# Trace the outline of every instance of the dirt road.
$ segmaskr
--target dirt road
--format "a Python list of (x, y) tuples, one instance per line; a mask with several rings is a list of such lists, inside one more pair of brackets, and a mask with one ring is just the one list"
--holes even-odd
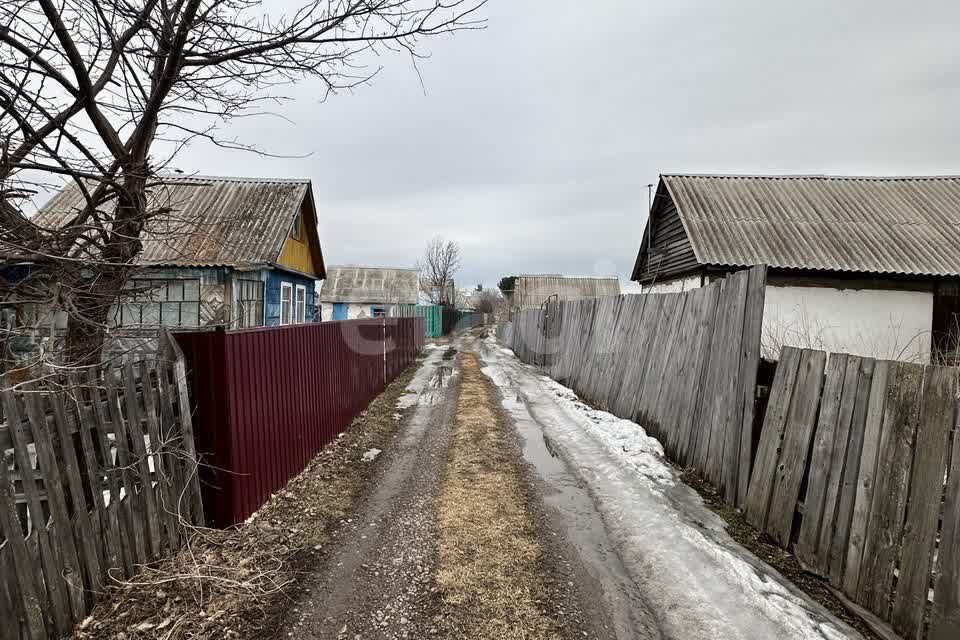
[(372, 481), (354, 516), (340, 524), (327, 546), (320, 568), (304, 580), (305, 589), (279, 632), (281, 637), (324, 638), (619, 639), (855, 639), (859, 636), (731, 541), (718, 520), (662, 460), (660, 446), (636, 426), (582, 406), (571, 393), (522, 364), (490, 340), (471, 335), (432, 349), (398, 406), (402, 414), (394, 445), (380, 455)]

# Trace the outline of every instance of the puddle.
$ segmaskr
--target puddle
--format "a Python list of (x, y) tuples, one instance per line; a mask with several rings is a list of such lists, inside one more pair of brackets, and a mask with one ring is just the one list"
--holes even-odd
[(446, 365), (440, 365), (433, 374), (428, 384), (429, 388), (437, 389), (440, 388), (446, 388), (449, 384), (453, 371), (453, 367)]
[(617, 638), (626, 639), (650, 637), (650, 620), (640, 612), (647, 612), (647, 604), (638, 597), (636, 586), (627, 573), (609, 537), (601, 515), (587, 489), (580, 482), (568, 465), (557, 453), (521, 396), (510, 389), (503, 389), (505, 397), (503, 403), (514, 419), (515, 426), (523, 439), (522, 454), (525, 460), (534, 466), (545, 486), (544, 503), (558, 512), (562, 525), (566, 530), (566, 539), (576, 550), (585, 570), (596, 580), (605, 600)]

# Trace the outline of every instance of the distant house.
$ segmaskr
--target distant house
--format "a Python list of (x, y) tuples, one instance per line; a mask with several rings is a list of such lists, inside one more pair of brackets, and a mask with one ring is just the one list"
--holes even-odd
[(321, 319), (325, 321), (392, 316), (398, 315), (399, 305), (415, 305), (418, 301), (418, 271), (413, 269), (353, 266), (331, 266), (327, 271), (327, 276), (321, 285), (319, 294)]
[(647, 291), (680, 291), (699, 286), (730, 271), (758, 264), (770, 265), (763, 324), (764, 354), (773, 357), (784, 344), (873, 357), (929, 361), (932, 352), (952, 360), (957, 352), (960, 305), (960, 177), (874, 177), (662, 175), (632, 275)]
[(593, 277), (550, 275), (521, 275), (505, 278), (502, 282), (503, 292), (511, 309), (539, 308), (546, 300), (552, 297), (562, 300), (574, 300), (619, 295), (621, 291), (618, 277)]
[[(166, 176), (163, 185), (154, 188), (148, 196), (151, 204), (169, 207), (170, 213), (151, 218), (143, 235), (143, 249), (138, 259), (141, 268), (129, 285), (129, 293), (112, 314), (114, 328), (150, 331), (160, 326), (186, 328), (216, 325), (238, 328), (293, 324), (311, 321), (315, 283), (326, 275), (317, 228), (317, 217), (310, 180), (298, 179)], [(73, 183), (54, 196), (37, 215), (36, 221), (46, 227), (60, 226), (84, 205), (79, 188)]]

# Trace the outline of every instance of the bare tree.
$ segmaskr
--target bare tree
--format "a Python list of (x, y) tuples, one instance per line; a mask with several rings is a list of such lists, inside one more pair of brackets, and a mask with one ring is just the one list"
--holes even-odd
[(495, 289), (485, 289), (478, 287), (478, 291), (473, 294), (473, 306), (476, 311), (487, 314), (492, 314), (497, 312), (504, 303), (503, 296)]
[(429, 242), (422, 258), (417, 264), (419, 275), (420, 288), (430, 303), (451, 306), (456, 303), (456, 293), (454, 283), (454, 277), (461, 267), (461, 250), (459, 244), (454, 241), (449, 241), (437, 236)]
[[(0, 7), (0, 253), (21, 256), (30, 264), (31, 277), (18, 281), (19, 290), (9, 298), (63, 309), (67, 314), (66, 359), (78, 363), (99, 359), (110, 308), (115, 305), (136, 264), (143, 232), (151, 219), (170, 212), (170, 207), (150, 196), (166, 179), (176, 153), (193, 140), (203, 139), (228, 148), (267, 152), (217, 136), (218, 127), (229, 120), (263, 113), (264, 106), (285, 98), (275, 90), (293, 81), (314, 77), (328, 94), (367, 83), (379, 69), (366, 67), (366, 59), (396, 50), (419, 60), (423, 38), (483, 27), (476, 13), (486, 0), (310, 0), (286, 15), (271, 15), (261, 0), (6, 0)], [(58, 228), (44, 228), (31, 221), (25, 211), (37, 190), (54, 187), (65, 179), (79, 183), (84, 203)]]

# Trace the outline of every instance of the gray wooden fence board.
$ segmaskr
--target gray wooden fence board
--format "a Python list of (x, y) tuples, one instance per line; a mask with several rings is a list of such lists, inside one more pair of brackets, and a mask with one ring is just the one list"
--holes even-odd
[(898, 362), (889, 383), (884, 415), (884, 431), (881, 443), (870, 520), (868, 524), (857, 601), (883, 619), (889, 616), (891, 590), (902, 536), (914, 440), (918, 420), (919, 394), (923, 375), (921, 366)]
[(837, 516), (833, 538), (828, 541), (821, 538), (821, 550), (825, 542), (829, 542), (830, 548), (827, 554), (830, 561), (829, 568), (831, 585), (841, 588), (847, 553), (849, 536), (854, 510), (861, 457), (864, 445), (864, 435), (875, 361), (869, 358), (861, 358), (854, 411), (852, 416), (849, 439), (838, 500)]
[(746, 520), (758, 529), (765, 529), (779, 456), (779, 452), (783, 438), (800, 363), (801, 350), (791, 347), (783, 347), (776, 371), (765, 416), (745, 508)]
[[(826, 573), (825, 559), (819, 554), (821, 529), (833, 462), (836, 457), (837, 428), (847, 369), (848, 356), (844, 354), (832, 354), (828, 360), (815, 438), (811, 454), (809, 477), (800, 531), (795, 550), (797, 557), (806, 568), (821, 575)], [(823, 537), (829, 537), (828, 531)]]
[(938, 560), (938, 572), (931, 611), (928, 640), (955, 640), (960, 634), (960, 432), (956, 427), (960, 414), (955, 414), (953, 440), (951, 449), (949, 474), (947, 479), (946, 498)]
[(12, 565), (16, 572), (19, 601), (17, 604), (23, 614), (27, 627), (24, 631), (24, 636), (35, 640), (46, 638), (48, 621), (45, 590), (39, 574), (35, 569), (36, 557), (29, 552), (16, 509), (12, 480), (9, 475), (6, 457), (0, 451), (0, 529), (6, 538), (6, 545), (9, 549)]
[(817, 408), (822, 387), (826, 354), (821, 351), (805, 350), (801, 354), (796, 384), (787, 418), (779, 463), (776, 469), (770, 509), (767, 520), (766, 530), (783, 548), (788, 548), (798, 499), (811, 439), (817, 416)]
[(756, 383), (760, 358), (763, 312), (765, 301), (766, 277), (766, 266), (760, 266), (749, 270), (748, 275), (747, 295), (745, 303), (743, 331), (740, 344), (740, 388), (742, 409), (740, 455), (738, 477), (737, 497), (734, 506), (741, 507), (745, 504), (748, 491), (753, 458), (753, 431)]
[(921, 637), (928, 594), (934, 545), (939, 521), (947, 452), (950, 433), (953, 426), (956, 397), (956, 370), (940, 367), (926, 367), (911, 477), (907, 515), (903, 538), (902, 553), (891, 622), (894, 629), (908, 639)]
[(728, 294), (726, 339), (722, 345), (722, 360), (717, 363), (722, 372), (717, 378), (719, 388), (717, 392), (722, 401), (719, 405), (715, 425), (715, 432), (723, 444), (722, 453), (716, 459), (711, 473), (728, 503), (736, 504), (739, 486), (739, 466), (741, 457), (744, 395), (741, 389), (741, 342), (743, 338), (745, 310), (750, 272), (742, 271), (731, 276), (731, 290)]

